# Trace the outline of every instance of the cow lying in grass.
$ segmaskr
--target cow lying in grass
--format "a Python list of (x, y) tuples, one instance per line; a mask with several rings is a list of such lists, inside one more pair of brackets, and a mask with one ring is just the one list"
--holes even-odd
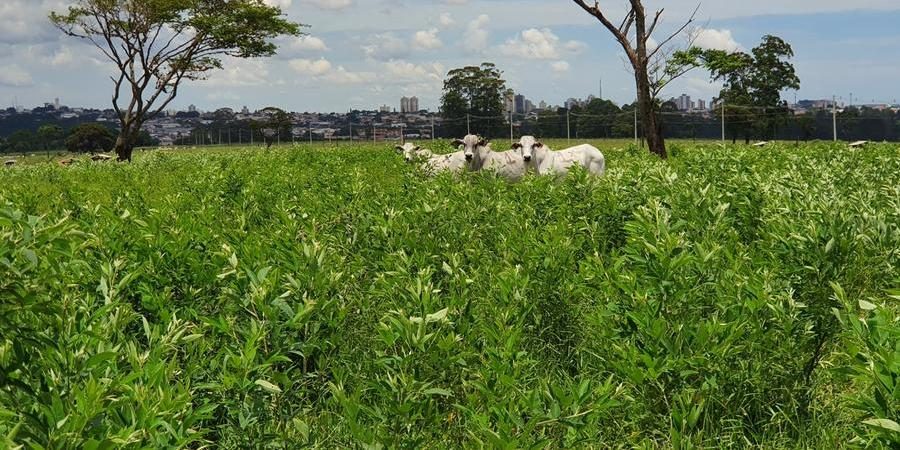
[(494, 152), (491, 148), (491, 144), (481, 137), (474, 135), (468, 135), (461, 140), (454, 140), (453, 145), (461, 148), (464, 153), (466, 163), (472, 171), (486, 170), (513, 181), (521, 179), (527, 171), (527, 167), (520, 153), (514, 150), (502, 152)]
[(406, 143), (401, 146), (399, 145), (395, 147), (396, 153), (402, 154), (407, 162), (412, 162), (419, 159), (435, 157), (434, 153), (427, 149), (423, 149), (419, 146), (412, 143)]
[(573, 166), (579, 165), (583, 167), (591, 174), (601, 176), (606, 172), (605, 156), (595, 147), (588, 144), (584, 144), (555, 152), (532, 136), (523, 136), (519, 143), (513, 144), (513, 149), (519, 153), (524, 161), (540, 175), (566, 175)]
[(396, 146), (395, 149), (398, 153), (403, 154), (405, 159), (408, 163), (417, 162), (421, 162), (423, 169), (433, 175), (443, 172), (460, 172), (466, 169), (466, 162), (463, 151), (447, 154), (435, 154), (429, 150), (423, 149), (411, 143), (407, 143), (402, 146)]

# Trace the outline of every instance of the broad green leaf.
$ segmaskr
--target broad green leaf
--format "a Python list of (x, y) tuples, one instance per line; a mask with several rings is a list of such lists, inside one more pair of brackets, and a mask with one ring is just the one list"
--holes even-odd
[(871, 419), (863, 421), (864, 424), (898, 433), (900, 433), (900, 424), (892, 420), (888, 419)]
[(270, 382), (260, 379), (255, 380), (255, 384), (259, 386), (268, 392), (276, 394), (282, 393), (282, 390), (276, 385)]

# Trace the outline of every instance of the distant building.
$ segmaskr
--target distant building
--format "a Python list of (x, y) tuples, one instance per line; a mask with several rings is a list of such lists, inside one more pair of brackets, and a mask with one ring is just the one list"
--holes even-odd
[(417, 112), (420, 110), (419, 107), (419, 100), (416, 96), (412, 96), (414, 97), (409, 98), (409, 111), (406, 112)]
[(405, 96), (401, 98), (401, 104), (400, 111), (401, 113), (405, 113), (410, 112), (410, 100), (409, 98)]
[(692, 109), (692, 105), (691, 96), (683, 94), (675, 100), (676, 105), (678, 110), (683, 111), (688, 111)]
[(524, 112), (527, 114), (532, 112), (535, 108), (535, 106), (532, 101), (526, 99), (525, 101), (525, 105)]
[(539, 108), (539, 109), (543, 110), (547, 109), (547, 105), (548, 106), (546, 102), (542, 100), (543, 101), (540, 101), (538, 106)]
[(195, 113), (193, 112), (197, 112), (197, 108), (195, 105), (191, 104), (188, 108), (188, 112)]
[(383, 105), (379, 108), (379, 112), (386, 113), (392, 112), (391, 111), (391, 107), (387, 105)]
[(702, 111), (706, 111), (707, 109), (705, 100), (701, 99), (698, 99), (697, 108), (698, 109)]
[(514, 100), (514, 113), (518, 114), (522, 114), (526, 113), (525, 107), (525, 103), (526, 99), (525, 99), (524, 95), (518, 94), (520, 95), (515, 95)]

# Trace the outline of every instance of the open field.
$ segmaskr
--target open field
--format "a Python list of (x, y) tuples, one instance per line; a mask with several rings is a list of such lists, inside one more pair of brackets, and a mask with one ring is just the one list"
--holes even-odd
[(514, 185), (483, 174), (426, 178), (382, 144), (143, 153), (131, 164), (36, 164), (0, 170), (0, 445), (48, 448), (296, 447), (337, 448), (837, 448), (853, 446), (894, 449), (900, 444), (900, 307), (900, 148), (879, 144), (851, 151), (843, 144), (779, 145), (762, 149), (674, 142), (669, 162), (656, 159), (622, 142), (602, 144), (609, 170), (601, 180), (575, 174), (561, 181), (532, 177)]

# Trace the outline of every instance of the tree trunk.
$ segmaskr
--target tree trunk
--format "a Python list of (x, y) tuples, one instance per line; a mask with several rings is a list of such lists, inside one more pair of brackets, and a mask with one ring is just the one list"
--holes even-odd
[(118, 161), (123, 162), (132, 162), (133, 148), (137, 132), (140, 128), (140, 124), (132, 124), (127, 126), (123, 126), (118, 135), (113, 149), (117, 156)]
[(646, 135), (649, 151), (663, 159), (667, 159), (667, 154), (664, 139), (650, 91), (650, 85), (646, 67), (642, 67), (639, 71), (636, 67), (635, 73), (638, 96), (639, 107), (642, 118), (644, 133)]

